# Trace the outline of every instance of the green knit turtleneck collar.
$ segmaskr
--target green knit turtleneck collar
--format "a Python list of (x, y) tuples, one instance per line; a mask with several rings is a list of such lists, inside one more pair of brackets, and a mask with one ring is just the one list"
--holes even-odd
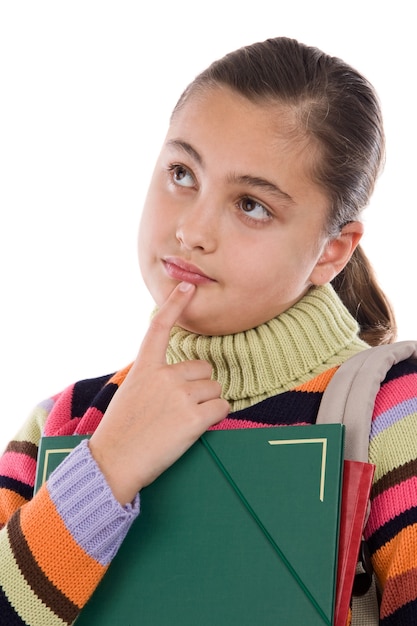
[(350, 356), (366, 348), (367, 344), (358, 339), (358, 326), (330, 285), (313, 287), (299, 302), (277, 317), (253, 329), (228, 336), (205, 336), (193, 334), (178, 327), (173, 328), (167, 353), (168, 363), (174, 363), (186, 360), (201, 359), (207, 360), (213, 367), (213, 377), (221, 383), (224, 397), (228, 400), (233, 411), (239, 410), (266, 398), (291, 389), (307, 381), (330, 368), (340, 364)]

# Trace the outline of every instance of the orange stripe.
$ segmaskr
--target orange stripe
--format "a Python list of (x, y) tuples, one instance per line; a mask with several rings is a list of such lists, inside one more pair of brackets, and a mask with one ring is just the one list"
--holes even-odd
[(338, 365), (336, 367), (329, 369), (303, 384), (295, 388), (295, 391), (314, 392), (324, 392), (328, 384), (338, 368)]
[(4, 488), (0, 490), (0, 528), (6, 524), (8, 520), (13, 514), (19, 508), (26, 503), (26, 499), (14, 491)]
[[(7, 531), (11, 552), (13, 556), (15, 565), (18, 569), (26, 584), (18, 577), (14, 582), (20, 582), (21, 592), (24, 596), (28, 594), (30, 599), (27, 599), (26, 608), (28, 604), (32, 605), (32, 611), (37, 611), (40, 603), (67, 624), (72, 624), (76, 618), (79, 612), (79, 607), (72, 602), (52, 583), (39, 566), (29, 548), (25, 537), (22, 532), (20, 524), (21, 514), (21, 510), (18, 510), (8, 523)], [(19, 612), (25, 608), (20, 605)], [(48, 623), (51, 620), (47, 619), (44, 623)], [(26, 591), (22, 590), (27, 585)], [(19, 607), (19, 603), (13, 605)], [(38, 605), (37, 609), (34, 605)]]
[(349, 607), (347, 619), (346, 624), (346, 626), (351, 626), (352, 616), (352, 611), (351, 607)]
[(375, 552), (373, 559), (374, 568), (383, 587), (387, 584), (388, 579), (397, 577), (402, 575), (416, 567), (417, 526), (417, 523), (404, 529), (390, 541)]
[(130, 364), (130, 365), (119, 371), (114, 374), (110, 379), (107, 384), (113, 383), (119, 386), (120, 386), (123, 381), (124, 381), (132, 366), (132, 364)]
[[(101, 565), (81, 549), (68, 531), (51, 500), (45, 484), (32, 501), (22, 509), (21, 520), (21, 528), (26, 538), (29, 548), (39, 566), (52, 583), (76, 605), (82, 607), (91, 595), (107, 568)], [(45, 541), (45, 537), (52, 540)]]

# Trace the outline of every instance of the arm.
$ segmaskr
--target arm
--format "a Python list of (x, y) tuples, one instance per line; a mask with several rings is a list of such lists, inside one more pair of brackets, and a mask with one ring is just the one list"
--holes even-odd
[(382, 588), (381, 623), (385, 626), (404, 626), (417, 622), (417, 367), (409, 362), (395, 366), (382, 386), (376, 400), (370, 439), (370, 461), (377, 466), (371, 498), (371, 513), (365, 533), (371, 552), (374, 568)]
[[(19, 625), (28, 624), (71, 624), (100, 581), (138, 511), (138, 498), (132, 506), (123, 507), (116, 501), (84, 442), (65, 460), (35, 497), (30, 499), (35, 473), (35, 462), (31, 451), (37, 449), (32, 441), (20, 439), (10, 445), (0, 460), (0, 513), (4, 525), (0, 533), (0, 614), (7, 624)], [(36, 431), (36, 422), (30, 420), (26, 436)]]
[(35, 427), (31, 423), (29, 440), (32, 457), (19, 453), (10, 464), (10, 452), (6, 453), (0, 463), (0, 470), (6, 476), (12, 465), (16, 474), (13, 484), (9, 481), (4, 487), (0, 504), (0, 517), (5, 525), (0, 532), (0, 614), (8, 616), (8, 623), (18, 626), (25, 623), (35, 626), (71, 624), (100, 581), (138, 511), (137, 493), (173, 463), (207, 428), (225, 417), (228, 411), (228, 403), (220, 398), (220, 385), (211, 379), (211, 368), (206, 362), (198, 361), (168, 366), (164, 357), (172, 326), (192, 297), (194, 289), (184, 290), (176, 288), (155, 317), (144, 339), (140, 352), (127, 377), (114, 396), (100, 424), (90, 440), (77, 447), (57, 469), (36, 496), (31, 498), (36, 467), (36, 449), (45, 419)]

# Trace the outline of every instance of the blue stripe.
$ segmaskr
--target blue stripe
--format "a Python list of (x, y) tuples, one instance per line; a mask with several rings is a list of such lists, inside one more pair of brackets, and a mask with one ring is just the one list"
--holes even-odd
[(371, 439), (397, 423), (401, 420), (411, 415), (416, 414), (417, 416), (417, 397), (413, 397), (397, 404), (390, 409), (380, 414), (372, 423)]

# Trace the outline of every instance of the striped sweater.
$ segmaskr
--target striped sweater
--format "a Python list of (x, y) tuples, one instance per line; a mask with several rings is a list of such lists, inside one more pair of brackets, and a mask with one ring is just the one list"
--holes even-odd
[[(114, 393), (127, 374), (127, 369), (114, 375), (77, 382), (39, 406), (0, 458), (0, 624), (52, 626), (72, 623), (100, 581), (139, 510), (138, 499), (129, 507), (121, 507), (114, 498), (85, 444), (81, 444), (56, 471), (45, 486), (33, 497), (37, 449), (40, 436), (90, 432), (94, 431)], [(309, 302), (312, 325), (303, 341), (302, 355), (288, 364), (289, 351), (294, 354), (294, 336), (300, 341), (301, 330), (294, 329), (294, 310), (290, 319), (280, 315), (280, 328), (274, 327), (272, 333), (257, 330), (256, 357), (253, 336), (236, 349), (242, 338), (234, 337), (233, 352), (223, 344), (221, 363), (216, 360), (216, 377), (221, 380), (233, 410), (216, 428), (234, 428), (277, 425), (314, 424), (322, 394), (337, 367), (349, 354), (365, 348), (356, 338), (356, 330), (332, 294), (323, 290), (315, 303)], [(417, 623), (417, 369), (412, 362), (404, 362), (392, 368), (382, 385), (375, 404), (369, 447), (370, 461), (376, 465), (371, 512), (365, 532), (375, 569), (382, 587), (381, 624), (403, 626)], [(174, 331), (168, 357), (171, 361), (182, 360), (192, 344), (194, 349), (201, 339), (187, 337), (180, 341), (183, 331)], [(247, 359), (252, 363), (253, 376), (240, 381), (240, 391), (236, 393), (236, 371), (231, 375), (230, 363), (235, 361), (237, 351), (239, 365)], [(334, 338), (325, 337), (329, 347), (324, 350), (323, 343), (316, 349), (317, 335), (323, 336), (323, 307), (339, 319), (336, 327), (327, 314)], [(264, 376), (270, 381), (271, 357), (280, 351), (281, 369), (279, 381), (261, 397), (267, 386)], [(305, 333), (305, 298), (299, 323)], [(207, 359), (211, 359), (205, 341), (202, 349)], [(346, 322), (345, 328), (340, 322), (341, 313)], [(277, 332), (282, 340), (277, 347)]]

